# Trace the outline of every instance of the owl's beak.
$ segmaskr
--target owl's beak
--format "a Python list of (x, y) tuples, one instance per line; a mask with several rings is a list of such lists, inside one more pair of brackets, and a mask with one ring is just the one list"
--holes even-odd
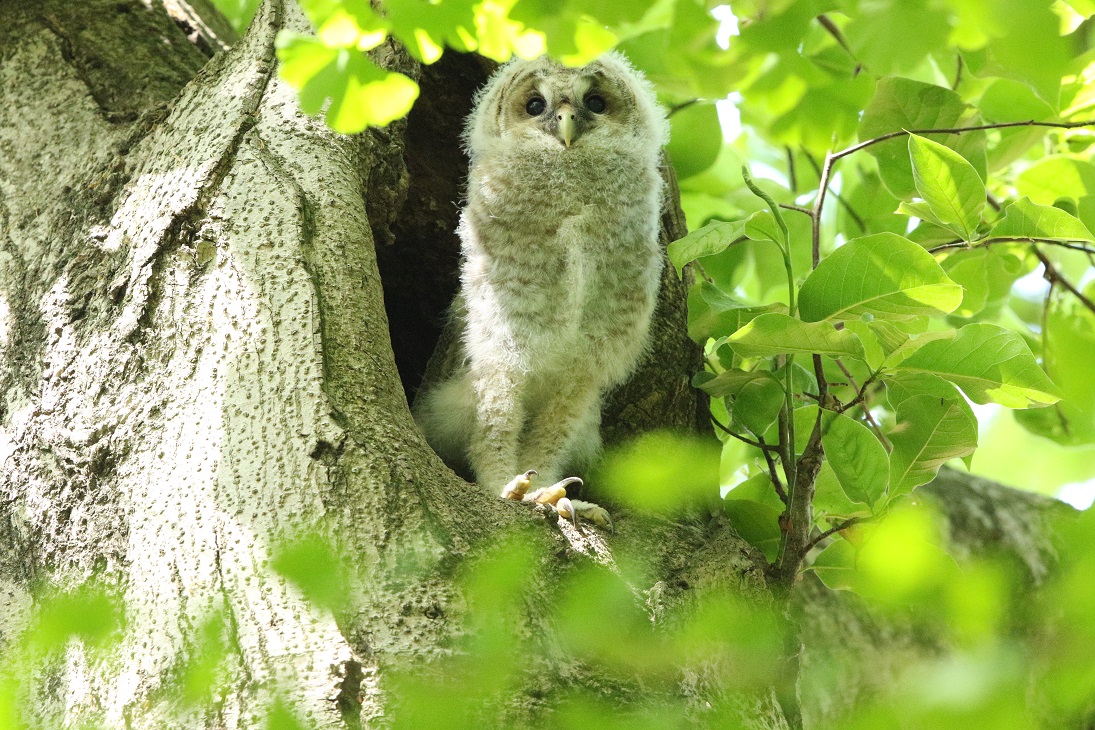
[(569, 148), (578, 135), (577, 124), (577, 113), (574, 107), (568, 103), (562, 103), (555, 112), (556, 120), (556, 135), (563, 142), (565, 146)]

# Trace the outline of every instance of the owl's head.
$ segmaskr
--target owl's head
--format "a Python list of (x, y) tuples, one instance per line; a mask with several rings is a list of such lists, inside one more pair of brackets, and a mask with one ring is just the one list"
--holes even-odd
[(531, 61), (516, 59), (501, 67), (478, 95), (465, 132), (465, 143), (473, 160), (501, 144), (517, 144), (562, 152), (585, 145), (630, 142), (658, 151), (668, 140), (668, 126), (664, 110), (657, 102), (655, 93), (649, 82), (618, 53), (610, 53), (583, 67), (569, 68), (545, 56)]

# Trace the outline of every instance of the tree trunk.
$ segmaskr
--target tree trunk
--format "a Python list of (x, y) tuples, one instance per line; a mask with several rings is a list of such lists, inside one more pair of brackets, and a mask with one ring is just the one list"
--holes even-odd
[[(439, 333), (442, 311), (455, 288), (455, 220), (465, 164), (455, 139), (473, 91), (489, 71), (478, 59), (451, 55), (423, 72), (396, 46), (378, 48), (375, 61), (421, 78), (424, 95), (409, 119), (354, 137), (341, 136), (298, 111), (295, 92), (277, 78), (273, 39), (280, 28), (306, 29), (294, 3), (268, 0), (245, 37), (226, 52), (208, 56), (234, 40), (204, 3), (146, 3), (139, 0), (23, 1), (0, 4), (0, 386), (0, 647), (9, 648), (35, 612), (34, 585), (78, 586), (94, 574), (122, 594), (127, 622), (121, 650), (104, 660), (75, 640), (26, 687), (31, 725), (61, 728), (90, 720), (112, 728), (258, 728), (274, 696), (286, 695), (311, 726), (353, 727), (385, 716), (387, 667), (444, 655), (465, 611), (453, 576), (465, 556), (517, 524), (532, 539), (609, 565), (619, 552), (647, 555), (651, 572), (635, 590), (648, 593), (654, 613), (688, 605), (693, 596), (724, 588), (764, 596), (763, 577), (751, 550), (721, 518), (663, 521), (624, 516), (614, 537), (537, 523), (521, 505), (498, 502), (459, 479), (437, 459), (414, 427), (407, 405)], [(609, 440), (656, 426), (692, 428), (703, 407), (687, 384), (698, 355), (684, 336), (684, 287), (668, 272), (651, 357), (605, 408)], [(270, 567), (276, 544), (317, 528), (358, 562), (346, 605), (334, 613), (308, 600)], [(218, 613), (238, 650), (227, 689), (210, 710), (180, 710), (164, 689), (194, 650), (202, 625)], [(812, 586), (800, 599), (818, 637), (826, 626), (874, 626), (863, 610)], [(864, 676), (861, 692), (883, 680), (862, 663), (864, 657), (893, 657), (869, 635), (862, 647), (843, 637), (850, 682)], [(989, 535), (1030, 500), (1009, 492), (973, 532)], [(764, 697), (744, 705), (753, 727), (783, 727), (778, 709)], [(805, 717), (823, 723), (831, 697), (801, 689)], [(574, 560), (538, 577), (536, 592), (549, 593)], [(699, 682), (683, 682), (681, 692), (699, 706), (711, 699)], [(1032, 562), (1045, 557), (1033, 528), (1029, 542), (1014, 547)], [(667, 237), (681, 231), (679, 210), (670, 206)], [(549, 629), (550, 616), (529, 623)]]

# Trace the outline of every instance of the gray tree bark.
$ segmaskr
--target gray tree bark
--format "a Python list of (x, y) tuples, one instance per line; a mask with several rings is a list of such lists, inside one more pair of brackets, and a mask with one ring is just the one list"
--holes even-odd
[[(74, 586), (96, 575), (123, 595), (127, 626), (121, 649), (104, 660), (76, 642), (26, 683), (31, 726), (56, 728), (93, 720), (111, 728), (259, 728), (272, 698), (286, 692), (310, 726), (333, 727), (384, 724), (388, 667), (443, 656), (465, 610), (453, 575), (469, 554), (514, 526), (563, 557), (536, 579), (534, 594), (548, 595), (583, 560), (610, 564), (617, 553), (643, 554), (650, 564), (635, 592), (647, 596), (653, 618), (687, 608), (698, 595), (726, 588), (761, 597), (767, 592), (753, 551), (717, 516), (666, 521), (622, 514), (614, 537), (542, 524), (520, 505), (494, 501), (451, 473), (428, 448), (409, 416), (406, 397), (417, 385), (455, 283), (454, 225), (464, 162), (454, 141), (472, 91), (489, 70), (474, 58), (450, 56), (424, 72), (395, 46), (378, 48), (376, 61), (422, 79), (423, 97), (410, 119), (354, 137), (339, 136), (297, 110), (295, 93), (277, 78), (274, 39), (279, 28), (305, 29), (293, 3), (269, 0), (239, 42), (203, 2), (126, 0), (44, 1), (0, 4), (0, 650), (11, 647), (36, 613), (34, 585)], [(875, 619), (855, 601), (808, 583), (798, 602), (807, 644), (799, 693), (807, 726), (820, 727), (856, 696), (809, 683), (811, 661), (838, 657), (846, 683), (867, 694), (910, 652), (938, 651)], [(688, 384), (697, 355), (684, 336), (684, 289), (668, 275), (651, 359), (605, 410), (609, 440), (656, 426), (693, 427), (702, 408)], [(959, 544), (1008, 543), (1040, 578), (1048, 563), (1037, 499), (965, 482), (933, 490), (948, 506)], [(273, 545), (317, 528), (358, 562), (347, 608), (336, 615), (309, 602), (270, 567)], [(167, 699), (163, 688), (189, 655), (202, 622), (219, 611), (239, 651), (227, 690), (210, 711), (184, 710)], [(779, 708), (766, 696), (740, 703), (750, 727), (785, 727)], [(723, 700), (698, 677), (683, 677), (680, 692), (698, 708)], [(537, 700), (516, 701), (508, 723), (536, 725)], [(551, 616), (532, 616), (529, 630), (550, 633)], [(678, 211), (668, 211), (667, 236), (682, 229)]]

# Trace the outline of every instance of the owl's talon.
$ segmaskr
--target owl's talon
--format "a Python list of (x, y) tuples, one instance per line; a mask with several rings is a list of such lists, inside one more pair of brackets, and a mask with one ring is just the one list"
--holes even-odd
[(577, 477), (568, 477), (548, 487), (541, 488), (524, 496), (524, 501), (530, 501), (539, 504), (548, 504), (554, 506), (558, 501), (566, 496), (566, 487), (571, 484), (583, 485), (583, 481)]
[(614, 535), (614, 527), (609, 513), (602, 507), (594, 503), (580, 500), (569, 500), (572, 505), (575, 515), (593, 523), (599, 527), (609, 529)]
[(532, 477), (539, 473), (535, 470), (530, 469), (524, 473), (516, 476), (503, 488), (500, 497), (506, 499), (520, 501), (526, 498), (526, 493), (531, 486), (532, 481)]
[(576, 530), (578, 526), (577, 519), (577, 514), (572, 502), (570, 499), (564, 496), (558, 500), (554, 506), (555, 510), (562, 518), (570, 520)]

